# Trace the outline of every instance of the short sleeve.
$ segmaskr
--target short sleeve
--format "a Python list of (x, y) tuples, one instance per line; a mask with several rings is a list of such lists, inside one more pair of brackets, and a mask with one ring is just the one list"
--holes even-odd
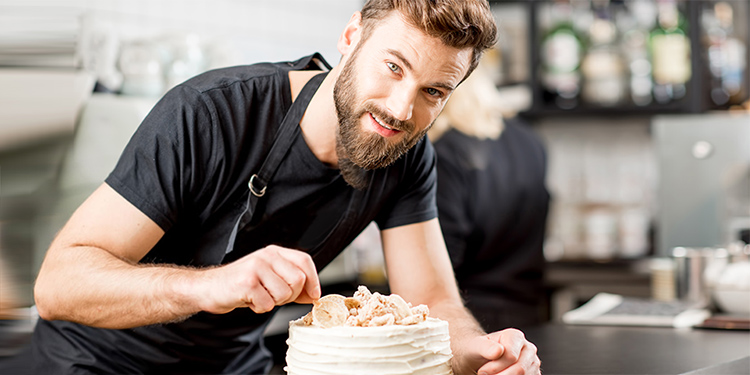
[(426, 221), (437, 217), (437, 210), (435, 197), (436, 191), (436, 157), (432, 146), (425, 136), (405, 157), (405, 169), (400, 171), (400, 180), (397, 190), (396, 198), (391, 200), (383, 207), (375, 220), (381, 230)]
[(212, 170), (211, 162), (212, 143), (211, 128), (212, 119), (210, 107), (202, 98), (201, 93), (190, 87), (180, 85), (169, 91), (155, 106), (147, 116), (132, 137), (111, 174), (104, 181), (127, 200), (150, 218), (166, 232), (176, 223), (180, 214), (187, 209), (197, 199), (196, 194), (200, 189), (195, 182), (205, 180), (201, 174), (206, 170)]

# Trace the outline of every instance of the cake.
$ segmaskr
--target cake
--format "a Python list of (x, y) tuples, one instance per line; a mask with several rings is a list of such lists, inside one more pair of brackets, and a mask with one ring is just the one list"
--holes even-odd
[(451, 355), (448, 322), (427, 316), (430, 310), (423, 304), (413, 307), (396, 294), (387, 296), (371, 292), (361, 285), (355, 295), (349, 298), (334, 294), (325, 296), (314, 303), (312, 311), (308, 315), (290, 322), (285, 372), (289, 375), (435, 375), (452, 374), (450, 363)]

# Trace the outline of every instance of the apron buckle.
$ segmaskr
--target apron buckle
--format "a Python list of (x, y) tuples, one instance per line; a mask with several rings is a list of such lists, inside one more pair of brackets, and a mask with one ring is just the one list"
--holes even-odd
[(253, 174), (250, 179), (248, 183), (249, 190), (250, 190), (252, 194), (258, 197), (262, 197), (265, 194), (267, 186), (263, 186), (261, 190), (257, 192), (253, 182), (257, 177), (260, 181), (260, 177), (257, 176), (257, 174)]

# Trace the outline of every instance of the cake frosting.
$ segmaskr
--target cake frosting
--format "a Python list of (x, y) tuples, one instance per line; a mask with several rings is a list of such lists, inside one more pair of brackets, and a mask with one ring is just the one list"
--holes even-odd
[(450, 365), (451, 354), (448, 322), (428, 317), (429, 310), (423, 305), (412, 307), (396, 295), (384, 296), (370, 291), (361, 286), (352, 298), (335, 295), (325, 296), (315, 303), (312, 312), (304, 317), (290, 322), (288, 344), (285, 369), (288, 375), (436, 375), (453, 374)]

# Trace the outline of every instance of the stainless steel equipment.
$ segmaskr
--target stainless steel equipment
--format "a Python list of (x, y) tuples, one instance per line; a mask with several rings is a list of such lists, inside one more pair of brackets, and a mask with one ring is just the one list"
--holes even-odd
[(652, 131), (657, 152), (659, 173), (658, 204), (656, 219), (656, 255), (669, 257), (672, 247), (711, 247), (728, 244), (740, 239), (740, 233), (750, 227), (750, 112), (722, 112), (716, 113), (681, 115), (663, 115), (654, 117), (652, 121)]

